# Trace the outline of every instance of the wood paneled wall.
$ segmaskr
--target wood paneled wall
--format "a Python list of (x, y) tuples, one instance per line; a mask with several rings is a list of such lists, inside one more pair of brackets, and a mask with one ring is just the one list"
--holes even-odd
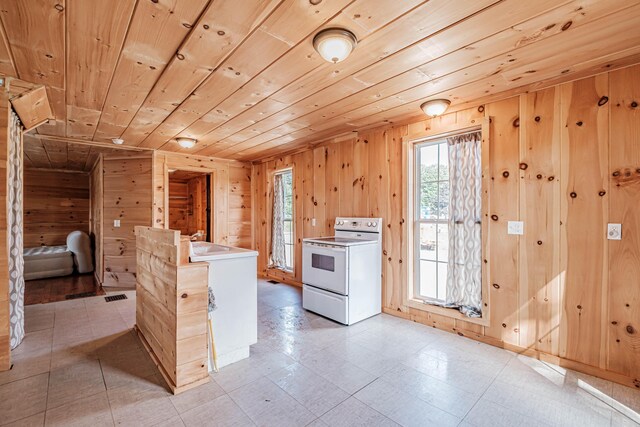
[(181, 180), (173, 179), (170, 174), (169, 183), (169, 228), (175, 230), (180, 230), (182, 235), (193, 235), (199, 230), (204, 230), (205, 235), (197, 239), (207, 241), (207, 199), (208, 195), (207, 190), (207, 176), (203, 175), (185, 180)]
[(89, 174), (84, 172), (43, 170), (35, 170), (25, 169), (24, 175), (24, 247), (66, 245), (67, 235), (71, 232), (77, 230), (89, 233), (89, 207), (90, 201)]
[[(383, 301), (384, 311), (500, 346), (531, 354), (562, 365), (631, 385), (640, 385), (640, 157), (640, 65), (555, 86), (421, 122), (361, 133), (355, 138), (327, 144), (253, 166), (254, 194), (255, 247), (259, 252), (259, 274), (300, 283), (301, 238), (331, 234), (335, 216), (379, 216), (384, 218), (383, 251)], [(489, 244), (490, 292), (486, 299), (489, 324), (483, 325), (410, 307), (406, 302), (406, 264), (401, 260), (409, 226), (401, 211), (405, 202), (402, 145), (409, 135), (450, 130), (490, 117), (490, 169), (489, 208), (483, 213), (491, 218), (488, 234)], [(296, 228), (296, 272), (290, 276), (268, 270), (271, 172), (286, 166), (293, 166)], [(606, 240), (607, 223), (623, 223), (622, 240)], [(525, 221), (524, 236), (506, 235), (507, 221)], [(311, 218), (316, 218), (317, 226), (311, 227)]]
[[(152, 226), (152, 202), (153, 198), (152, 189), (152, 153), (144, 154), (136, 153), (127, 157), (124, 152), (122, 156), (106, 155), (102, 157), (103, 167), (103, 226), (102, 230), (104, 274), (103, 281), (103, 286), (134, 287), (136, 283), (136, 259), (135, 226)], [(114, 227), (114, 220), (120, 220), (120, 227)]]
[(164, 228), (165, 224), (169, 224), (168, 203), (168, 182), (167, 173), (169, 169), (213, 173), (213, 181), (211, 185), (214, 201), (212, 209), (214, 223), (212, 240), (216, 243), (247, 248), (251, 248), (252, 242), (251, 180), (251, 164), (197, 156), (191, 156), (174, 153), (164, 153), (156, 152), (154, 156), (153, 189), (153, 221), (154, 227)]

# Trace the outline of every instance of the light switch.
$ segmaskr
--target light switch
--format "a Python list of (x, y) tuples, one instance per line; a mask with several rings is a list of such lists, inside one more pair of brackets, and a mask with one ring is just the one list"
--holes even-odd
[(314, 227), (316, 226), (316, 220), (317, 219), (313, 218), (311, 220), (311, 226)]
[(118, 219), (114, 220), (114, 227), (120, 227), (120, 221), (121, 220)]
[(607, 236), (608, 240), (621, 240), (621, 224), (609, 223), (608, 225)]
[(523, 235), (524, 233), (524, 223), (521, 221), (509, 221), (508, 224), (508, 230), (507, 230), (509, 235)]

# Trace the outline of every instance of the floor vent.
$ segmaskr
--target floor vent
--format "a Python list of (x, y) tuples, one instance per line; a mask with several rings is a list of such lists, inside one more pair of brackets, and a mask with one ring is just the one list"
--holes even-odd
[(127, 296), (124, 294), (117, 294), (119, 295), (114, 295), (106, 296), (105, 299), (106, 302), (110, 302), (115, 301), (127, 299)]
[(97, 295), (96, 292), (90, 291), (92, 292), (87, 292), (79, 293), (75, 294), (65, 295), (65, 299), (68, 300), (80, 298), (91, 297), (93, 297)]
[(275, 280), (268, 280), (268, 283), (275, 284), (279, 284), (279, 282)]

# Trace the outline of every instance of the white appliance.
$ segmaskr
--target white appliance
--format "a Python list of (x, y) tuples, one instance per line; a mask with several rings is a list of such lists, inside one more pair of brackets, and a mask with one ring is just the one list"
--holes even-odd
[(338, 217), (335, 221), (335, 237), (303, 238), (302, 280), (303, 284), (303, 308), (339, 322), (348, 325), (358, 322), (381, 312), (381, 284), (382, 218), (352, 218)]

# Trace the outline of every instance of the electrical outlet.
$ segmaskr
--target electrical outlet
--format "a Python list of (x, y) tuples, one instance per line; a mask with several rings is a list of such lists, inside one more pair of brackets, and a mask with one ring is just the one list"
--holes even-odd
[(118, 228), (119, 226), (120, 228), (120, 221), (121, 220), (117, 219), (113, 221), (115, 222), (114, 223), (113, 226)]
[(524, 233), (524, 223), (521, 221), (509, 221), (508, 224), (508, 230), (507, 230), (509, 235), (523, 235)]
[(621, 224), (609, 223), (608, 225), (607, 236), (608, 240), (621, 240)]
[(311, 226), (314, 227), (316, 226), (316, 220), (317, 219), (313, 218), (311, 220)]

